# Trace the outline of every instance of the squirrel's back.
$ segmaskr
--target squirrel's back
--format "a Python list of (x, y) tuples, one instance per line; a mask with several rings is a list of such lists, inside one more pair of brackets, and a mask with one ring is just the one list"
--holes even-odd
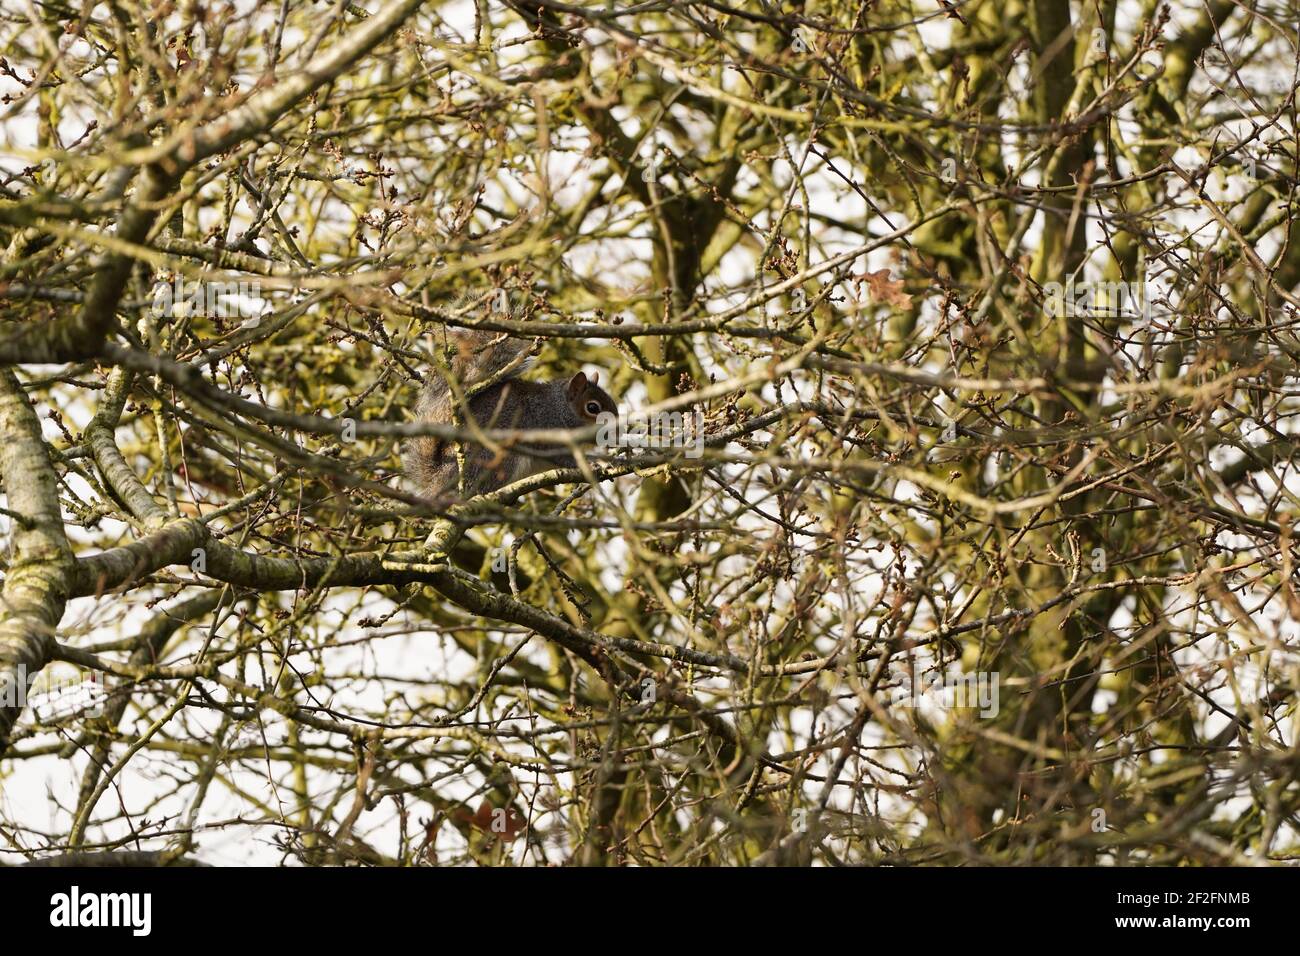
[(528, 363), (525, 358), (534, 348), (530, 341), (480, 329), (461, 329), (445, 332), (445, 339), (437, 345), (441, 361), (427, 369), (416, 410), (418, 420), (452, 422), (451, 412), (455, 393), (450, 385), (453, 380), (462, 396), (514, 364), (508, 377), (512, 378), (526, 370)]
[[(427, 368), (415, 410), (417, 421), (452, 424), (457, 392), (463, 397), (507, 368), (511, 378), (527, 368), (525, 358), (533, 347), (531, 342), (499, 333), (476, 329), (457, 329), (438, 335), (436, 362)], [(421, 492), (435, 496), (456, 491), (458, 472), (454, 445), (436, 436), (418, 436), (407, 441), (403, 449), (404, 472)], [(468, 408), (477, 422), (484, 421), (477, 413), (485, 398), (490, 402), (501, 389), (498, 384), (468, 398)], [(478, 457), (482, 450), (466, 448), (467, 457)]]
[[(618, 414), (614, 400), (598, 385), (598, 376), (577, 372), (567, 379), (533, 383), (520, 378), (535, 350), (532, 341), (473, 328), (446, 332), (448, 349), (435, 357), (435, 365), (428, 370), (416, 409), (417, 420), (445, 424), (472, 422), (484, 431), (577, 430), (596, 422), (601, 414)], [(433, 436), (419, 436), (406, 442), (403, 452), (405, 472), (421, 493), (434, 499), (456, 494), (461, 488), (467, 496), (490, 491), (537, 471), (560, 467), (574, 467), (575, 461), (562, 445), (520, 447), (515, 441), (490, 449), (471, 442), (462, 443), (466, 479), (461, 481), (456, 443)], [(468, 414), (453, 415), (458, 405)]]

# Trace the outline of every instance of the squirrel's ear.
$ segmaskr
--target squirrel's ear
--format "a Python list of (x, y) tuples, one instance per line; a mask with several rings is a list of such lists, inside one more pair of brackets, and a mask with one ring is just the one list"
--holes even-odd
[(593, 386), (598, 385), (598, 372), (593, 372), (588, 378), (588, 382)]
[(581, 371), (574, 374), (569, 381), (567, 387), (567, 394), (571, 399), (575, 399), (581, 395), (587, 384), (587, 376)]

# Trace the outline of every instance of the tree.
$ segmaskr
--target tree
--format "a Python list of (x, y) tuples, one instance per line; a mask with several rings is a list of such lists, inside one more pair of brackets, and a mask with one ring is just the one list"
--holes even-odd
[[(309, 864), (1238, 863), (1296, 858), (1296, 444), (1296, 17), (1266, 4), (992, 2), (610, 3), (189, 3), (118, 3), (50, 3), (0, 16), (5, 171), (0, 179), (0, 477), (9, 545), (0, 618), (0, 861), (121, 853), (155, 863), (289, 858)], [(539, 340), (538, 374), (600, 369), (629, 418), (617, 444), (586, 447), (578, 466), (450, 504), (424, 501), (400, 477), (400, 441), (437, 430), (409, 412), (449, 329), (467, 326)], [(450, 428), (457, 442), (513, 443), (523, 435)]]

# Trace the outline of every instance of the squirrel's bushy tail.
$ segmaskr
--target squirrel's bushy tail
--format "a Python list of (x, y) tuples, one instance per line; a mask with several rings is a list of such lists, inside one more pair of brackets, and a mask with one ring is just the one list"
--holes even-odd
[[(501, 373), (513, 378), (526, 368), (534, 348), (532, 341), (493, 331), (478, 329), (444, 329), (430, 335), (432, 361), (425, 371), (425, 377), (415, 409), (416, 420), (449, 424), (456, 420), (453, 411), (459, 393), (463, 401), (473, 389)], [(407, 441), (403, 449), (403, 466), (407, 476), (417, 487), (430, 494), (445, 490), (450, 482), (454, 486), (457, 470), (450, 444), (435, 436), (419, 436)], [(462, 312), (463, 306), (452, 308)]]

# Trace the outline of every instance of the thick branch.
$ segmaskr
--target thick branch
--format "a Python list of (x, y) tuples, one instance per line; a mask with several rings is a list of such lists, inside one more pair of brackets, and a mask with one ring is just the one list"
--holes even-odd
[(56, 631), (68, 597), (73, 556), (64, 532), (55, 476), (42, 435), (40, 423), (13, 371), (0, 367), (0, 472), (9, 511), (16, 515), (11, 520), (11, 558), (0, 597), (0, 756), (7, 750), (9, 736), (24, 703), (28, 683), (50, 659)]

